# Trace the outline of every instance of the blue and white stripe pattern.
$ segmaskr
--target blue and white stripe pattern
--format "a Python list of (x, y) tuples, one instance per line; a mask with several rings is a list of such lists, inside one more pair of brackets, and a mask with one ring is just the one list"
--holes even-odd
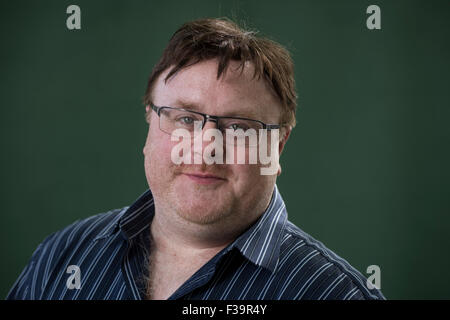
[[(288, 221), (285, 205), (276, 185), (268, 208), (256, 223), (202, 267), (175, 292), (168, 299), (223, 299), (270, 300), (323, 299), (385, 299), (380, 290), (367, 288), (364, 276), (321, 243)], [(7, 299), (65, 299), (100, 300), (145, 299), (146, 285), (144, 280), (148, 275), (147, 257), (150, 238), (150, 226), (154, 213), (154, 205), (151, 191), (147, 190), (131, 206), (101, 214), (76, 222), (65, 228), (48, 236), (36, 249), (29, 262), (9, 292)], [(81, 271), (79, 289), (69, 289), (66, 283), (71, 274), (66, 272), (69, 265), (77, 265)]]

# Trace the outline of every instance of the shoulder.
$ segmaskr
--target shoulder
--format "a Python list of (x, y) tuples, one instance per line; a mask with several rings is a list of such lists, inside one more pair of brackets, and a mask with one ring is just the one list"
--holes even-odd
[(368, 289), (365, 277), (345, 260), (326, 247), (325, 245), (302, 230), (289, 221), (286, 225), (280, 249), (280, 254), (277, 272), (283, 278), (284, 290), (278, 293), (281, 299), (285, 298), (288, 299), (311, 299), (315, 300), (322, 299), (342, 300), (353, 299), (385, 299), (381, 292), (376, 289)]
[(83, 243), (95, 240), (99, 238), (105, 237), (115, 229), (122, 215), (128, 207), (115, 209), (78, 220), (67, 226), (49, 235), (41, 244), (41, 246), (46, 246), (50, 245), (54, 247), (59, 247), (63, 249), (73, 243)]
[(8, 294), (7, 299), (39, 299), (42, 293), (41, 291), (54, 276), (55, 272), (59, 274), (64, 273), (66, 266), (76, 261), (82, 261), (88, 251), (97, 250), (94, 246), (95, 240), (105, 237), (114, 231), (122, 215), (128, 207), (115, 209), (86, 218), (78, 220), (67, 226), (47, 236), (37, 247), (24, 269)]

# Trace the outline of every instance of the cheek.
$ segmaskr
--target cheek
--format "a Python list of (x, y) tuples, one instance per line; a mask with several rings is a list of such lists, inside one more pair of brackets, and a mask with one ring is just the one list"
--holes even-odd
[(144, 149), (144, 154), (146, 157), (150, 157), (156, 160), (160, 157), (164, 157), (168, 153), (170, 157), (171, 143), (170, 139), (170, 135), (166, 134), (159, 129), (159, 124), (152, 116), (151, 126), (150, 124)]
[(260, 165), (247, 165), (236, 164), (231, 166), (231, 170), (233, 173), (233, 183), (235, 190), (238, 194), (248, 194), (254, 191), (256, 192), (267, 187), (267, 185), (271, 183), (271, 177), (266, 175), (261, 175)]
[(160, 132), (158, 128), (155, 129), (150, 127), (149, 131), (144, 149), (144, 153), (145, 159), (144, 159), (147, 178), (153, 180), (156, 178), (161, 177), (165, 174), (170, 173), (170, 167), (172, 166), (171, 157), (171, 151), (173, 142), (170, 141), (170, 136)]
[(239, 200), (239, 206), (245, 211), (251, 212), (255, 210), (258, 212), (262, 212), (270, 199), (270, 196), (273, 190), (276, 180), (275, 176), (266, 175), (262, 175), (260, 170), (261, 166), (257, 165), (233, 165), (232, 168), (233, 175), (232, 192), (234, 198)]

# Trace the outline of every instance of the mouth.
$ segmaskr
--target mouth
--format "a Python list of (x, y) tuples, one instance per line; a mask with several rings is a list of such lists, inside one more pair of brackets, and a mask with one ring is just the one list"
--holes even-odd
[(220, 177), (212, 174), (200, 173), (182, 173), (191, 180), (197, 183), (202, 184), (208, 185), (209, 184), (214, 184), (226, 181), (226, 179)]

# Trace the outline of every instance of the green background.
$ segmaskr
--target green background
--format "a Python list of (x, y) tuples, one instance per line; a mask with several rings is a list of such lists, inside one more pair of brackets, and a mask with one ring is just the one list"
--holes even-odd
[[(292, 221), (347, 260), (364, 274), (368, 265), (380, 265), (382, 291), (388, 299), (450, 299), (450, 235), (450, 125), (450, 61), (450, 1), (278, 1), (62, 1), (49, 1), (2, 1), (0, 5), (0, 41), (1, 240), (0, 296), (4, 297), (36, 248), (45, 236), (80, 218), (131, 204), (147, 187), (144, 173), (142, 149), (147, 130), (141, 101), (149, 74), (173, 32), (185, 21), (205, 17), (231, 16), (286, 46), (293, 54), (299, 98), (298, 123), (281, 158), (283, 173), (278, 182)], [(75, 3), (81, 7), (81, 30), (71, 31), (66, 28), (66, 7)], [(366, 8), (373, 3), (381, 7), (381, 30), (368, 30)]]

